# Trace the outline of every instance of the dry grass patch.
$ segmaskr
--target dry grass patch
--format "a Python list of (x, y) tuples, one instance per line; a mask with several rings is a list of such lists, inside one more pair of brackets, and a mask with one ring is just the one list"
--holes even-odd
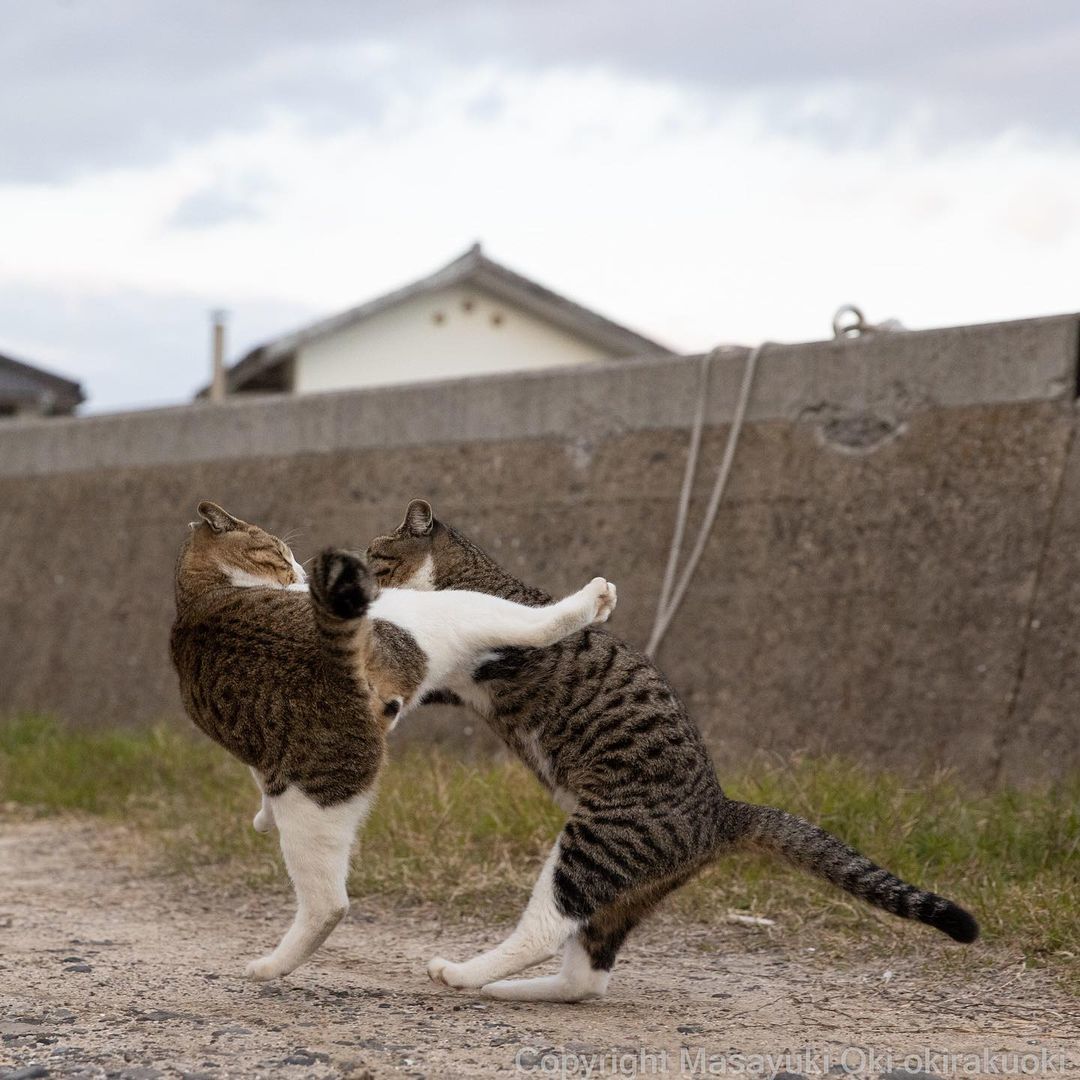
[[(1040, 790), (972, 792), (947, 773), (907, 777), (835, 759), (796, 758), (790, 761), (763, 761), (725, 778), (730, 795), (780, 806), (816, 821), (905, 878), (950, 896), (977, 913), (990, 946), (1023, 962), (1052, 962), (1075, 979), (1080, 963), (1080, 778)], [(257, 835), (250, 826), (259, 798), (246, 770), (206, 740), (164, 728), (148, 731), (76, 732), (42, 719), (23, 717), (0, 723), (0, 800), (39, 813), (77, 811), (118, 819), (151, 833), (163, 871), (217, 873), (225, 879), (284, 883), (274, 838)], [(518, 910), (563, 818), (536, 781), (516, 761), (468, 764), (441, 754), (412, 751), (392, 762), (382, 782), (379, 800), (354, 858), (350, 887), (354, 895), (396, 899), (419, 895), (454, 912), (506, 920)], [(710, 922), (735, 911), (774, 918), (779, 928), (760, 936), (829, 949), (849, 949), (856, 940), (897, 951), (927, 949), (925, 934), (769, 859), (739, 854), (727, 858), (677, 895), (671, 907), (683, 918)]]

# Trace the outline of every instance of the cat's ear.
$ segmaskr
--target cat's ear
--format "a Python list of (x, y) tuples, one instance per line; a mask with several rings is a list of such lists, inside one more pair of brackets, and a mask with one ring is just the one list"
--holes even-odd
[(216, 504), (205, 500), (197, 506), (197, 513), (210, 527), (216, 533), (222, 533), (230, 531), (239, 527), (241, 523)]
[(403, 529), (412, 535), (418, 537), (430, 534), (433, 528), (434, 521), (432, 509), (429, 503), (420, 499), (414, 499), (408, 506), (403, 524)]

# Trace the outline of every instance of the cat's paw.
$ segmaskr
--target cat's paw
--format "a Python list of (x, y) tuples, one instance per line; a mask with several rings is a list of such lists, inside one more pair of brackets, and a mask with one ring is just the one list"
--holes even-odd
[(364, 558), (356, 553), (338, 549), (327, 548), (315, 558), (309, 581), (310, 592), (316, 603), (340, 619), (355, 619), (361, 617), (379, 592), (378, 585)]
[(461, 965), (456, 964), (441, 957), (435, 957), (427, 964), (427, 972), (432, 981), (438, 984), (448, 986), (455, 989), (465, 989), (465, 983), (460, 981), (459, 972)]
[(271, 812), (266, 809), (260, 809), (255, 816), (252, 823), (255, 831), (261, 834), (265, 834), (270, 832), (275, 828), (275, 823)]
[(267, 981), (286, 975), (289, 969), (273, 956), (269, 955), (250, 962), (245, 967), (245, 976), (254, 981)]
[(593, 595), (595, 606), (595, 613), (592, 620), (592, 624), (600, 624), (606, 622), (615, 609), (617, 602), (617, 590), (614, 584), (601, 577), (597, 577), (592, 580), (587, 587)]

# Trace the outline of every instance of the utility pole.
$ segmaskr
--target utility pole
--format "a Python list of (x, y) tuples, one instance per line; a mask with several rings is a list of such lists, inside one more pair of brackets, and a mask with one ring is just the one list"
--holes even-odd
[(225, 327), (227, 312), (221, 309), (216, 309), (211, 312), (212, 339), (211, 344), (212, 358), (212, 377), (210, 387), (209, 398), (211, 402), (223, 402), (226, 395), (225, 350)]

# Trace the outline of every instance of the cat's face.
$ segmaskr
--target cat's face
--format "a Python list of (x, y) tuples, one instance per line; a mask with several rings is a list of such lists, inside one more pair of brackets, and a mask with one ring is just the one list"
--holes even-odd
[(403, 522), (394, 532), (372, 540), (367, 550), (367, 559), (381, 587), (433, 589), (435, 585), (436, 550), (440, 531), (439, 523), (434, 519), (431, 506), (423, 500), (413, 500), (409, 505)]
[(181, 554), (181, 572), (203, 575), (223, 575), (234, 585), (265, 585), (284, 588), (305, 582), (304, 572), (285, 543), (259, 527), (235, 518), (215, 503), (201, 502), (198, 507), (199, 520), (190, 524), (191, 533)]

